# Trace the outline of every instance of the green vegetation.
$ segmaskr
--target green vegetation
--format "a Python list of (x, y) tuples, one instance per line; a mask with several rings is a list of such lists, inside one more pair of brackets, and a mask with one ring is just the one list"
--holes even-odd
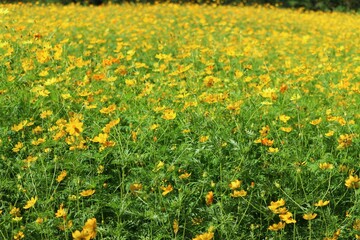
[(0, 6), (0, 175), (0, 239), (266, 239), (360, 239), (359, 120), (360, 85), (359, 76), (360, 17), (355, 14), (294, 11), (272, 7), (243, 7), (175, 4), (83, 6), (9, 4)]

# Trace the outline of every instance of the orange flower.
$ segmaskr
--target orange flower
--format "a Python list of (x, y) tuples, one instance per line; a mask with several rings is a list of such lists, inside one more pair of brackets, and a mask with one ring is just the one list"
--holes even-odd
[(206, 206), (207, 204), (208, 206), (212, 204), (214, 199), (213, 197), (214, 197), (213, 191), (209, 191), (206, 196), (205, 198), (206, 202)]

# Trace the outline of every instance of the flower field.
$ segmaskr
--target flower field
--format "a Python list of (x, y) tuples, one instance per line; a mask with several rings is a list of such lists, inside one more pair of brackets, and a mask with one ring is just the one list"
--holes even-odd
[(0, 11), (0, 239), (192, 239), (196, 240), (229, 239), (360, 239), (360, 105), (360, 16), (356, 14), (311, 12), (264, 7), (156, 4), (152, 5), (110, 5), (101, 6), (2, 4)]

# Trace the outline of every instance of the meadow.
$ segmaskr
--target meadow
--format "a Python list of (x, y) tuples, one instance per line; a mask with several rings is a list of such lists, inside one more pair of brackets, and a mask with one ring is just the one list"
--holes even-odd
[(2, 4), (0, 11), (0, 239), (191, 239), (195, 240), (230, 239), (360, 239), (360, 164), (360, 106), (360, 15), (353, 13), (329, 13), (256, 6), (177, 5), (173, 4), (137, 5), (133, 4), (94, 6), (66, 5)]

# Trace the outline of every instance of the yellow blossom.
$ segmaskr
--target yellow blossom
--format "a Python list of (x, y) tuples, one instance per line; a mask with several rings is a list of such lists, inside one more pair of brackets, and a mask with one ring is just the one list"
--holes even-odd
[(242, 181), (241, 181), (237, 179), (238, 180), (232, 181), (229, 185), (230, 189), (234, 190), (235, 189), (240, 188)]
[(314, 204), (314, 206), (321, 207), (328, 205), (330, 202), (329, 200), (326, 201), (320, 200), (318, 202)]
[(310, 124), (313, 125), (317, 125), (321, 123), (322, 122), (322, 118), (320, 116), (320, 118), (310, 121)]
[(80, 191), (80, 195), (83, 197), (87, 197), (93, 195), (95, 192), (95, 190), (91, 189), (87, 189), (89, 190), (85, 190), (81, 192)]
[(289, 121), (291, 117), (289, 116), (284, 115), (280, 115), (279, 118), (279, 120), (285, 123), (287, 123), (288, 119)]
[(212, 204), (214, 199), (214, 195), (213, 191), (209, 191), (205, 197), (206, 205), (208, 205), (208, 206)]
[(346, 179), (345, 184), (345, 186), (350, 189), (358, 189), (360, 186), (360, 180), (358, 176), (356, 175), (351, 175)]
[(191, 240), (212, 240), (214, 236), (214, 233), (212, 232), (208, 232), (206, 233), (205, 233), (198, 235), (194, 238)]
[(171, 184), (167, 184), (169, 185), (166, 187), (162, 186), (161, 188), (162, 192), (163, 190), (162, 195), (165, 196), (172, 191), (173, 191), (173, 188)]
[(280, 222), (276, 224), (275, 223), (268, 227), (269, 230), (272, 231), (278, 231), (286, 227), (285, 226), (286, 224), (284, 222)]
[(210, 136), (200, 136), (199, 141), (200, 143), (204, 143), (204, 142), (208, 141), (209, 137)]
[(56, 213), (55, 212), (55, 216), (58, 218), (61, 218), (66, 219), (67, 214), (67, 210), (63, 208), (63, 204), (60, 204), (60, 206)]
[(176, 118), (176, 112), (174, 110), (170, 109), (165, 109), (167, 110), (164, 110), (162, 117), (163, 119), (168, 120), (172, 120)]
[(303, 219), (308, 220), (312, 220), (316, 218), (317, 214), (315, 213), (308, 213), (303, 215)]
[(238, 197), (245, 197), (247, 194), (248, 193), (244, 190), (234, 190), (233, 193), (230, 194), (230, 196), (235, 198)]
[(38, 199), (37, 195), (36, 197), (31, 197), (31, 199), (27, 201), (26, 205), (22, 208), (27, 209), (28, 209), (33, 207), (37, 201)]
[(61, 171), (61, 172), (58, 176), (56, 180), (59, 184), (62, 180), (63, 182), (63, 179), (67, 176), (67, 172), (68, 171), (65, 170)]

